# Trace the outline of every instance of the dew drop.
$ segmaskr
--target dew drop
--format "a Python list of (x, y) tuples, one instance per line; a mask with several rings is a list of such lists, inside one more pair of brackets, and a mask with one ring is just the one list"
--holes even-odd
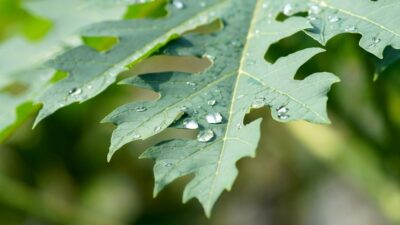
[(164, 162), (163, 165), (165, 167), (171, 167), (174, 165), (171, 163)]
[(182, 106), (180, 109), (180, 111), (184, 112), (188, 111), (189, 108), (185, 106)]
[(236, 128), (239, 130), (243, 128), (243, 125), (241, 123), (237, 123), (239, 124), (236, 124)]
[(162, 128), (161, 126), (158, 126), (154, 128), (154, 132), (160, 132)]
[(339, 21), (340, 19), (338, 16), (334, 15), (332, 16), (328, 16), (328, 21), (331, 23), (335, 23)]
[(206, 121), (210, 124), (217, 124), (222, 122), (223, 118), (221, 114), (217, 112), (215, 113), (209, 113), (206, 117)]
[(135, 133), (135, 134), (132, 135), (133, 139), (136, 140), (141, 138), (141, 135)]
[(380, 38), (376, 37), (375, 37), (371, 40), (376, 44), (377, 44), (382, 40)]
[(208, 142), (213, 139), (215, 135), (213, 131), (211, 129), (207, 129), (209, 130), (202, 131), (198, 134), (197, 138), (198, 142), (200, 142), (204, 143)]
[(246, 95), (241, 94), (243, 95), (239, 95), (237, 98), (238, 100), (244, 97)]
[(138, 112), (142, 112), (147, 111), (147, 108), (143, 106), (137, 106), (139, 107), (135, 107), (135, 111)]
[(262, 108), (265, 104), (265, 98), (258, 98), (254, 100), (251, 106), (251, 107), (255, 109)]
[(307, 18), (309, 21), (313, 21), (317, 19), (318, 18), (312, 15), (308, 15), (310, 16), (307, 16)]
[(202, 2), (199, 3), (201, 7), (205, 7), (206, 5), (206, 3), (202, 1)]
[(208, 105), (212, 106), (216, 105), (217, 101), (213, 99), (214, 100), (210, 100), (206, 103), (208, 103)]
[(321, 8), (317, 5), (311, 5), (309, 8), (308, 13), (311, 14), (319, 14), (321, 12)]
[(67, 93), (71, 96), (76, 96), (81, 94), (82, 93), (82, 89), (80, 88), (73, 88)]
[(189, 120), (185, 120), (183, 123), (183, 124), (186, 129), (192, 129), (190, 130), (198, 129), (199, 126), (197, 122), (196, 121), (192, 119), (187, 119)]
[(356, 32), (357, 30), (357, 28), (355, 26), (351, 25), (350, 26), (346, 26), (345, 29), (346, 32)]
[(172, 3), (175, 8), (179, 9), (183, 9), (185, 6), (183, 2), (182, 4), (182, 2), (178, 0), (174, 0)]
[(287, 107), (283, 106), (280, 107), (276, 109), (276, 110), (278, 114), (285, 114), (289, 112), (289, 109)]
[(192, 82), (188, 82), (190, 81), (186, 82), (187, 85), (192, 86), (196, 86), (196, 83)]
[(285, 120), (289, 119), (289, 115), (285, 114), (280, 114), (282, 115), (278, 115), (278, 118), (281, 120)]
[(293, 10), (293, 8), (291, 4), (289, 3), (287, 3), (284, 7), (283, 11), (284, 15), (288, 16), (292, 14)]

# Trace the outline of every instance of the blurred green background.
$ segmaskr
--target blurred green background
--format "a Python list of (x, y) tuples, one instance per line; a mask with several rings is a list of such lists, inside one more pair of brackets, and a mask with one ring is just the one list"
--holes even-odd
[[(328, 71), (337, 74), (343, 81), (330, 92), (329, 111), (332, 122), (331, 126), (314, 125), (303, 122), (280, 124), (270, 118), (268, 109), (262, 109), (251, 112), (245, 120), (250, 121), (263, 116), (262, 135), (256, 159), (243, 159), (239, 163), (240, 174), (231, 192), (223, 194), (216, 206), (211, 219), (206, 219), (199, 204), (193, 200), (184, 206), (181, 202), (182, 189), (190, 177), (179, 180), (162, 192), (158, 198), (152, 199), (153, 186), (152, 161), (138, 159), (139, 154), (146, 148), (160, 141), (177, 137), (194, 137), (195, 134), (180, 130), (168, 130), (148, 140), (127, 145), (118, 153), (110, 164), (106, 163), (106, 156), (113, 125), (98, 123), (104, 116), (122, 104), (141, 99), (151, 99), (154, 93), (125, 86), (115, 85), (93, 100), (80, 105), (74, 105), (59, 111), (32, 130), (32, 121), (28, 122), (0, 147), (0, 225), (153, 225), (244, 225), (400, 225), (400, 64), (396, 63), (382, 73), (377, 81), (373, 81), (376, 59), (358, 47), (359, 35), (339, 35), (329, 42), (325, 53), (318, 55), (301, 67), (297, 75), (298, 80), (316, 71)], [(18, 0), (0, 0), (0, 40), (4, 41), (20, 34), (32, 41), (39, 41), (52, 26), (49, 22), (23, 10)], [(266, 59), (270, 61), (304, 48), (319, 45), (302, 32), (276, 43), (267, 53)], [(130, 18), (147, 13), (132, 7), (125, 16)]]

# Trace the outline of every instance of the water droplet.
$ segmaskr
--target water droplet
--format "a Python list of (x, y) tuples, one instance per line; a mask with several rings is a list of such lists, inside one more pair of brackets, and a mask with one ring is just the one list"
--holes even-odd
[(182, 2), (178, 0), (174, 0), (172, 3), (175, 8), (179, 9), (183, 9), (185, 6), (183, 2), (182, 4)]
[(208, 105), (213, 106), (217, 103), (217, 101), (213, 99), (214, 100), (210, 100), (206, 103), (208, 103)]
[(321, 12), (321, 8), (317, 5), (310, 5), (308, 12), (310, 14), (319, 14)]
[(269, 2), (265, 2), (262, 4), (262, 8), (265, 9), (267, 8), (269, 4), (267, 3)]
[(142, 112), (147, 111), (147, 108), (143, 106), (137, 106), (139, 107), (135, 107), (135, 111), (138, 112)]
[(232, 41), (231, 44), (232, 46), (237, 47), (241, 46), (240, 42), (236, 41)]
[(289, 118), (289, 115), (286, 114), (290, 111), (289, 110), (287, 107), (283, 106), (280, 107), (276, 109), (276, 110), (278, 114), (277, 115), (280, 120), (285, 120)]
[(255, 109), (262, 108), (264, 105), (265, 107), (265, 98), (258, 98), (254, 100), (251, 106), (251, 107)]
[(288, 16), (292, 14), (293, 10), (293, 8), (291, 4), (289, 3), (287, 3), (284, 7), (283, 11), (284, 15)]
[(380, 38), (376, 37), (375, 37), (371, 40), (376, 44), (377, 44), (382, 40)]
[(162, 128), (161, 126), (158, 126), (154, 128), (154, 132), (160, 132)]
[(87, 85), (87, 87), (88, 89), (92, 89), (94, 87), (91, 85)]
[(204, 143), (208, 142), (212, 139), (213, 139), (215, 135), (213, 131), (211, 129), (207, 129), (209, 130), (202, 131), (198, 134), (197, 139), (200, 142)]
[(236, 126), (237, 129), (239, 130), (243, 128), (243, 125), (240, 123), (239, 122)]
[(243, 95), (239, 95), (237, 98), (238, 100), (244, 97), (246, 95), (241, 94)]
[(289, 115), (285, 114), (280, 114), (282, 115), (278, 115), (278, 118), (281, 120), (285, 120), (289, 119)]
[(308, 15), (310, 16), (307, 16), (307, 18), (309, 21), (313, 21), (317, 19), (318, 18), (312, 15)]
[(190, 81), (186, 82), (187, 85), (192, 86), (196, 86), (196, 83), (192, 82), (188, 82)]
[(135, 133), (135, 134), (132, 135), (132, 137), (135, 141), (136, 140), (141, 138), (141, 135)]
[(202, 1), (202, 2), (199, 3), (201, 7), (205, 7), (206, 5), (206, 3)]
[(191, 119), (187, 119), (189, 120), (185, 120), (183, 123), (183, 124), (185, 128), (195, 130), (193, 129), (198, 129), (199, 125), (198, 124), (195, 120)]
[(222, 122), (223, 118), (221, 114), (217, 112), (215, 113), (209, 113), (206, 117), (206, 121), (210, 124), (217, 124)]
[(80, 88), (73, 88), (67, 93), (71, 96), (76, 96), (81, 94), (82, 93), (82, 89)]
[(373, 37), (375, 38), (372, 38), (372, 43), (367, 47), (371, 48), (376, 47), (376, 46), (381, 40), (381, 39), (377, 37)]
[(189, 108), (185, 106), (182, 106), (180, 109), (180, 111), (184, 112), (188, 111)]
[(173, 164), (168, 162), (164, 162), (163, 165), (165, 167), (172, 167), (173, 165)]
[(328, 21), (331, 23), (335, 23), (339, 21), (340, 19), (338, 16), (334, 15), (330, 16), (328, 16)]
[(346, 33), (347, 32), (356, 32), (357, 30), (357, 28), (355, 26), (351, 25), (347, 26), (345, 28)]
[(287, 107), (283, 106), (280, 107), (276, 109), (276, 110), (278, 114), (284, 114), (289, 112), (289, 109)]

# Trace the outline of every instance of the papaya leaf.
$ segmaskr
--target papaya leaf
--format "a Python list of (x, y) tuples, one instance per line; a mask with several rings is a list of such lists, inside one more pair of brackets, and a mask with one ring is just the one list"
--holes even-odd
[(354, 0), (350, 1), (346, 0), (288, 0), (283, 7), (283, 13), (287, 15), (291, 15), (298, 12), (304, 11), (308, 12), (308, 19), (313, 26), (312, 29), (307, 30), (307, 33), (316, 40), (324, 44), (333, 37), (339, 34), (346, 33), (357, 33), (362, 35), (359, 44), (362, 48), (380, 58), (383, 58), (383, 51), (387, 46), (391, 46), (396, 49), (400, 49), (400, 29), (398, 25), (400, 18), (399, 14), (400, 8), (400, 2), (396, 0), (381, 0), (377, 1), (365, 0)]
[(70, 50), (52, 60), (47, 63), (48, 66), (56, 70), (67, 72), (69, 76), (48, 88), (38, 99), (43, 105), (35, 122), (35, 124), (59, 109), (76, 102), (83, 102), (94, 97), (103, 91), (109, 86), (115, 82), (117, 75), (126, 70), (160, 48), (172, 39), (174, 39), (186, 32), (216, 19), (219, 12), (227, 2), (226, 0), (220, 1), (214, 0), (202, 1), (203, 6), (197, 1), (186, 1), (184, 5), (169, 5), (169, 9), (170, 15), (165, 18), (153, 20), (151, 19), (142, 19), (115, 21), (108, 21), (92, 25), (82, 30), (81, 35), (87, 37), (116, 37), (119, 41), (108, 52), (100, 52), (88, 46), (81, 46)]
[(329, 123), (326, 111), (327, 94), (331, 85), (340, 79), (330, 73), (315, 73), (302, 80), (295, 80), (294, 76), (299, 67), (323, 49), (317, 48), (306, 49), (281, 58), (273, 64), (267, 62), (264, 58), (265, 53), (272, 44), (295, 33), (311, 27), (306, 19), (300, 17), (290, 18), (283, 22), (279, 22), (274, 19), (279, 13), (283, 4), (279, 1), (249, 0), (232, 0), (229, 7), (223, 15), (225, 26), (222, 31), (209, 34), (189, 34), (169, 45), (164, 51), (168, 55), (177, 56), (200, 56), (207, 57), (214, 63), (206, 70), (195, 75), (182, 72), (173, 72), (143, 75), (126, 79), (123, 83), (153, 90), (161, 95), (158, 100), (137, 102), (121, 106), (105, 118), (104, 122), (115, 123), (117, 127), (113, 134), (108, 159), (121, 147), (131, 141), (145, 139), (158, 133), (169, 127), (188, 129), (199, 129), (197, 140), (176, 139), (160, 143), (144, 152), (140, 158), (150, 158), (156, 161), (154, 168), (155, 180), (154, 196), (160, 192), (164, 187), (178, 178), (190, 174), (195, 174), (185, 188), (183, 196), (184, 202), (196, 197), (203, 206), (207, 216), (210, 216), (213, 205), (224, 190), (230, 190), (238, 173), (235, 163), (243, 157), (254, 157), (260, 136), (260, 118), (248, 124), (243, 123), (244, 118), (251, 108), (270, 107), (273, 118), (282, 122), (301, 120), (324, 124)]
[[(37, 98), (45, 89), (56, 70), (49, 68), (45, 68), (41, 65), (52, 56), (63, 50), (67, 46), (73, 46), (81, 43), (78, 33), (79, 30), (87, 25), (105, 20), (111, 20), (121, 18), (128, 4), (137, 3), (137, 1), (131, 0), (115, 2), (112, 5), (110, 1), (103, 0), (104, 4), (99, 3), (95, 5), (89, 1), (75, 0), (66, 1), (58, 0), (40, 0), (36, 1), (23, 1), (23, 8), (30, 13), (34, 15), (39, 15), (51, 24), (51, 28), (41, 40), (31, 41), (23, 37), (15, 37), (6, 41), (0, 45), (0, 119), (0, 141), (4, 140), (14, 129), (39, 108), (36, 104)], [(16, 84), (22, 84), (27, 86), (23, 93), (15, 95), (6, 92), (7, 87)]]

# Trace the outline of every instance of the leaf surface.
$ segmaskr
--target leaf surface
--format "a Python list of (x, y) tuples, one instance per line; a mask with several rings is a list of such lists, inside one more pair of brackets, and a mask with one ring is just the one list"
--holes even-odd
[(398, 25), (400, 21), (400, 2), (397, 0), (379, 0), (377, 1), (366, 0), (288, 0), (281, 10), (288, 15), (303, 11), (308, 11), (308, 19), (314, 27), (306, 32), (316, 40), (324, 44), (336, 35), (344, 33), (357, 33), (362, 35), (359, 44), (362, 48), (380, 58), (383, 58), (383, 51), (387, 46), (391, 46), (395, 49), (400, 49), (400, 28)]
[[(129, 0), (112, 3), (106, 0), (95, 5), (93, 1), (75, 0), (39, 0), (37, 1), (23, 1), (23, 7), (32, 14), (38, 15), (51, 22), (51, 30), (39, 41), (30, 41), (25, 38), (20, 36), (7, 40), (0, 45), (0, 120), (0, 141), (6, 138), (10, 132), (28, 116), (39, 108), (33, 104), (37, 102), (37, 98), (46, 88), (55, 71), (50, 68), (45, 68), (41, 66), (48, 59), (61, 51), (67, 46), (73, 46), (81, 43), (78, 33), (79, 29), (90, 24), (104, 20), (112, 20), (120, 18), (123, 14), (127, 5), (137, 3), (137, 1)], [(12, 95), (5, 90), (8, 86), (16, 84), (23, 85), (27, 87), (25, 91), (18, 95)], [(28, 109), (30, 104), (31, 111)]]
[(276, 120), (284, 122), (296, 120), (305, 120), (316, 123), (329, 123), (326, 111), (326, 94), (332, 84), (338, 81), (337, 77), (328, 73), (315, 73), (303, 80), (295, 80), (294, 76), (298, 68), (312, 57), (323, 50), (318, 48), (306, 49), (281, 58), (273, 65), (264, 60), (264, 55), (270, 45), (283, 38), (310, 27), (305, 18), (290, 18), (283, 22), (278, 22), (273, 19), (280, 12), (282, 5), (279, 1), (232, 0), (229, 7), (223, 16), (225, 27), (222, 31), (206, 35), (190, 34), (170, 45), (163, 51), (170, 55), (207, 57), (214, 62), (212, 66), (203, 72), (191, 75), (187, 73), (179, 72), (152, 74), (126, 79), (123, 83), (149, 89), (159, 93), (161, 98), (148, 102), (137, 102), (125, 105), (117, 109), (103, 120), (118, 125), (113, 134), (109, 155), (109, 160), (120, 147), (134, 140), (145, 139), (156, 134), (169, 127), (192, 129), (198, 128), (199, 134), (197, 140), (176, 139), (161, 143), (147, 150), (141, 157), (154, 159), (156, 163), (154, 167), (155, 179), (155, 195), (171, 182), (182, 176), (195, 174), (184, 189), (183, 202), (196, 197), (201, 203), (208, 217), (216, 200), (224, 190), (230, 190), (238, 173), (235, 163), (240, 159), (247, 156), (254, 157), (260, 136), (260, 119), (245, 125), (242, 121), (251, 108), (270, 107), (272, 115)]
[(99, 52), (94, 49), (87, 46), (82, 46), (72, 49), (47, 63), (50, 67), (60, 71), (68, 72), (69, 76), (49, 88), (39, 97), (38, 101), (42, 103), (43, 107), (39, 113), (35, 123), (37, 123), (49, 115), (61, 108), (76, 102), (83, 102), (97, 95), (106, 89), (110, 85), (115, 82), (117, 75), (124, 71), (152, 53), (172, 39), (174, 39), (186, 32), (216, 19), (218, 14), (225, 4), (226, 0), (222, 1), (214, 0), (202, 1), (206, 4), (202, 7), (197, 1), (186, 1), (183, 10), (179, 7), (169, 6), (170, 16), (157, 20), (143, 19), (119, 21), (111, 21), (95, 24), (82, 31), (81, 34), (86, 37), (115, 37), (119, 39), (118, 43), (114, 45), (112, 49), (106, 52)]

